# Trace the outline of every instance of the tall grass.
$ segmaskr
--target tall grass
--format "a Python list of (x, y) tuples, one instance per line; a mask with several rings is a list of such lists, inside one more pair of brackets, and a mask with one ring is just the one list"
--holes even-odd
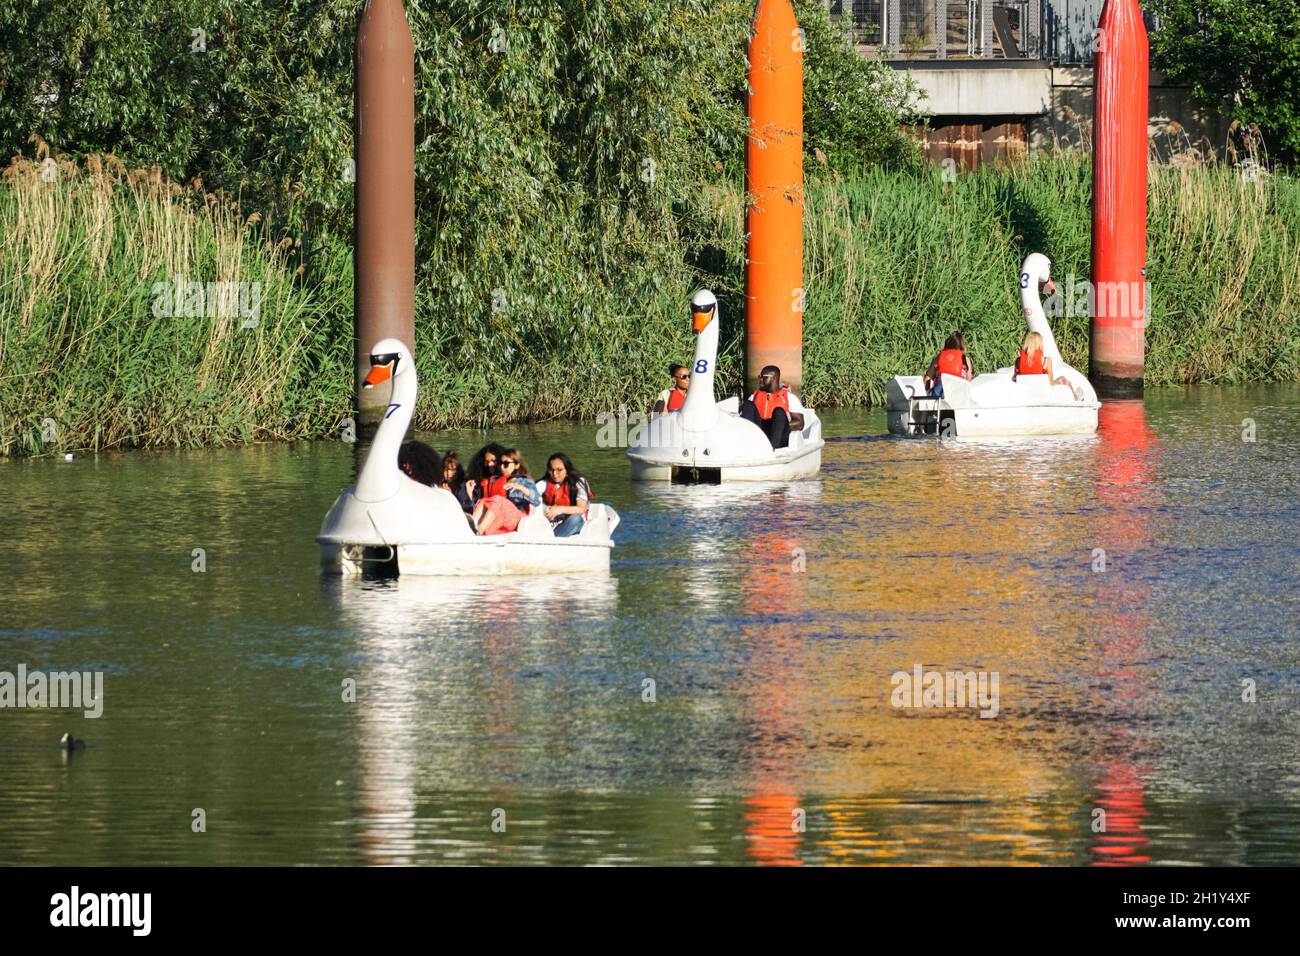
[[(1009, 167), (989, 168), (946, 185), (934, 178), (876, 171), (849, 182), (827, 182), (809, 189), (805, 230), (807, 304), (804, 343), (805, 392), (809, 401), (829, 405), (881, 402), (888, 377), (924, 368), (949, 330), (964, 329), (978, 371), (1009, 364), (1023, 332), (1017, 280), (1024, 255), (1037, 250), (1050, 256), (1058, 286), (1070, 275), (1080, 284), (1090, 278), (1091, 170), (1086, 155), (1060, 151)], [(1300, 379), (1300, 181), (1262, 173), (1252, 181), (1222, 164), (1150, 167), (1146, 383), (1151, 386)], [(1079, 300), (1077, 313), (1051, 320), (1064, 357), (1076, 367), (1087, 369), (1089, 321)]]
[[(346, 243), (295, 239), (227, 200), (92, 156), (80, 166), (63, 163), (50, 183), (39, 165), (18, 160), (6, 170), (0, 193), (0, 454), (31, 453), (67, 448), (210, 444), (327, 435), (350, 413), (352, 263)], [(664, 384), (666, 362), (688, 358), (694, 346), (684, 306), (696, 283), (713, 284), (724, 306), (720, 388), (739, 388), (743, 293), (743, 193), (739, 182), (701, 187), (691, 211), (667, 210), (673, 229), (639, 230), (633, 222), (595, 239), (568, 220), (545, 247), (534, 231), (527, 243), (468, 253), (453, 245), (421, 250), (417, 305), (417, 359), (423, 384), (415, 424), (426, 429), (593, 415), (625, 405), (643, 408)], [(1023, 330), (1016, 287), (1020, 261), (1031, 250), (1049, 254), (1058, 283), (1088, 277), (1090, 173), (1086, 156), (1060, 151), (942, 183), (938, 174), (875, 171), (809, 184), (805, 230), (804, 399), (820, 406), (878, 403), (889, 376), (923, 369), (948, 330), (964, 329), (978, 370), (1007, 364)], [(1300, 379), (1300, 182), (1263, 173), (1253, 182), (1216, 163), (1151, 169), (1147, 382), (1151, 385)], [(238, 316), (168, 317), (154, 314), (153, 284), (178, 275), (197, 281), (261, 282), (261, 318), (247, 329)], [(1088, 319), (1079, 314), (1052, 321), (1066, 361), (1086, 369)], [(56, 441), (45, 443), (41, 424), (54, 421)]]
[[(350, 270), (307, 287), (296, 279), (291, 261), (294, 240), (271, 241), (270, 230), (253, 216), (243, 220), (235, 203), (166, 181), (154, 170), (129, 171), (112, 157), (91, 157), (84, 164), (16, 161), (5, 170), (0, 203), (0, 454), (36, 452), (46, 448), (216, 444), (314, 434), (326, 427), (323, 418), (347, 405), (348, 369), (322, 319), (350, 302)], [(195, 282), (258, 283), (261, 303), (256, 326), (229, 303), (204, 308), (204, 315), (156, 315), (155, 282), (171, 283), (178, 277)]]

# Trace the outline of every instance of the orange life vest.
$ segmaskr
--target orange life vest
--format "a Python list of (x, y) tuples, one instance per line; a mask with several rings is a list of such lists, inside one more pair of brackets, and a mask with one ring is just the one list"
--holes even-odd
[(566, 507), (572, 504), (569, 493), (568, 482), (555, 483), (548, 480), (544, 496), (544, 501), (547, 506), (555, 506)]
[(668, 412), (679, 410), (684, 404), (686, 394), (687, 393), (675, 387), (671, 389), (665, 409)]
[[(544, 502), (547, 506), (569, 507), (574, 504), (570, 497), (568, 480), (557, 484), (552, 482), (548, 478), (543, 496)], [(590, 499), (590, 491), (588, 486), (588, 495)]]
[(783, 408), (788, 416), (790, 412), (788, 400), (788, 386), (782, 385), (778, 391), (771, 393), (760, 390), (756, 390), (753, 395), (753, 400), (760, 419), (769, 420), (772, 416), (776, 408)]
[(482, 483), (482, 497), (485, 498), (495, 496), (500, 496), (505, 494), (505, 488), (508, 478), (503, 476), (485, 478)]
[(965, 378), (964, 352), (959, 349), (944, 349), (939, 354), (937, 361), (936, 378), (944, 374), (952, 375), (959, 378)]
[(1036, 348), (1031, 354), (1022, 349), (1019, 354), (1016, 365), (1016, 375), (1046, 374), (1042, 350)]

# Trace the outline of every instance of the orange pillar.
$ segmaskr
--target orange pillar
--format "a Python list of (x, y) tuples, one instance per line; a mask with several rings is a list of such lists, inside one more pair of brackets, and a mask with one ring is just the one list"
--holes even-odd
[(414, 352), (413, 312), (415, 245), (413, 42), (402, 0), (366, 0), (358, 27), (355, 60), (354, 110), (356, 163), (354, 225), (354, 308), (358, 454), (367, 447), (385, 412), (389, 395), (388, 389), (361, 389), (361, 384), (369, 370), (369, 350), (384, 337), (400, 339)]
[(1139, 397), (1143, 389), (1146, 300), (1147, 165), (1148, 151), (1148, 39), (1137, 0), (1106, 0), (1096, 37), (1095, 74), (1092, 265), (1094, 308), (1091, 324), (1089, 376), (1101, 399)]
[(781, 367), (783, 380), (797, 390), (802, 381), (802, 318), (804, 295), (802, 274), (803, 162), (803, 39), (790, 0), (758, 0), (749, 47), (748, 96), (749, 131), (746, 149), (747, 232), (746, 265), (746, 385), (752, 389), (763, 366), (770, 364)]

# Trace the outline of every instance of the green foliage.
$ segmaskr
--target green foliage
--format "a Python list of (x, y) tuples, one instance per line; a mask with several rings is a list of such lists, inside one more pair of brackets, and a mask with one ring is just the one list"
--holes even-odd
[[(575, 200), (586, 224), (609, 224), (633, 210), (658, 227), (666, 203), (688, 200), (699, 185), (739, 173), (743, 158), (744, 46), (754, 8), (749, 0), (443, 0), (407, 5), (415, 47), (421, 221), (444, 222), (467, 203), (493, 202), (521, 221), (570, 214)], [(306, 226), (342, 236), (350, 234), (351, 185), (341, 175), (351, 155), (353, 52), (358, 0), (65, 0), (0, 0), (0, 148), (6, 156), (27, 148), (31, 134), (42, 136), (56, 154), (114, 153), (132, 165), (158, 165), (174, 180), (197, 177), (270, 214), (301, 194), (312, 217)], [(808, 140), (842, 169), (907, 157), (905, 81), (881, 64), (861, 59), (842, 39), (817, 0), (796, 0), (807, 37), (806, 95)], [(456, 240), (457, 230), (434, 225), (424, 238)], [(645, 188), (652, 167), (655, 189)]]
[[(63, 170), (56, 183), (43, 183), (30, 165), (0, 185), (0, 452), (0, 454), (93, 446), (188, 445), (333, 434), (350, 409), (352, 266), (347, 242), (329, 239), (316, 251), (314, 275), (294, 281), (286, 244), (262, 223), (249, 224), (229, 206), (181, 196), (145, 175), (114, 185)], [(1088, 276), (1090, 168), (1085, 156), (1061, 152), (1008, 168), (989, 168), (945, 186), (936, 171), (882, 170), (810, 184), (806, 204), (804, 385), (800, 396), (820, 407), (880, 402), (889, 376), (923, 370), (947, 331), (965, 329), (977, 371), (1006, 365), (1023, 332), (1016, 277), (1027, 252), (1046, 251), (1063, 290)], [(661, 386), (664, 364), (689, 357), (693, 342), (683, 306), (698, 276), (682, 262), (610, 276), (602, 288), (557, 268), (553, 295), (481, 316), (450, 316), (418, 325), (417, 361), (423, 385), (415, 419), (420, 429), (563, 417), (588, 419), (619, 406), (644, 409)], [(1300, 380), (1300, 183), (1285, 174), (1246, 180), (1229, 167), (1194, 165), (1151, 171), (1147, 384)], [(174, 274), (262, 282), (262, 322), (255, 330), (214, 318), (151, 315), (152, 284)], [(721, 287), (734, 297), (743, 280), (743, 191), (735, 184), (702, 194), (698, 216), (718, 239), (711, 262)], [(725, 394), (740, 386), (739, 311), (725, 308), (718, 388)], [(1052, 319), (1066, 361), (1086, 369), (1088, 318), (1081, 313)], [(39, 426), (47, 416), (59, 425), (57, 445), (42, 445)], [(545, 316), (580, 316), (556, 335), (545, 327)], [(420, 309), (439, 316), (441, 307), (424, 299)]]
[(805, 61), (805, 100), (806, 159), (811, 162), (819, 151), (834, 171), (853, 172), (879, 166), (894, 168), (918, 165), (921, 153), (913, 140), (900, 134), (900, 123), (915, 123), (921, 119), (916, 107), (919, 88), (904, 74), (896, 71), (878, 59), (863, 58), (831, 19), (826, 6), (821, 0), (795, 0), (796, 16), (806, 38)]
[(92, 153), (114, 153), (133, 165), (160, 165), (170, 177), (184, 181), (200, 175), (211, 186), (246, 195), (263, 207), (288, 194), (294, 182), (303, 183), (314, 199), (336, 206), (341, 164), (349, 156), (351, 135), (351, 40), (356, 4), (345, 0), (289, 0), (280, 3), (249, 0), (58, 0), (0, 0), (0, 147), (7, 156), (26, 147), (32, 133), (43, 137), (57, 153), (77, 156)]
[(1161, 27), (1151, 35), (1155, 62), (1173, 81), (1190, 84), (1194, 96), (1206, 104), (1217, 108), (1226, 99), (1234, 119), (1244, 124), (1255, 124), (1263, 131), (1268, 146), (1281, 161), (1294, 165), (1300, 158), (1300, 3), (1295, 0), (1272, 0), (1252, 3), (1239, 0), (1149, 0), (1145, 9), (1159, 17)]
[[(730, 303), (739, 295), (739, 274), (731, 270), (741, 247), (724, 225), (744, 210), (739, 200), (720, 213), (718, 195), (736, 196), (744, 172), (745, 41), (751, 28), (752, 0), (444, 0), (406, 4), (415, 50), (417, 225), (417, 353), (442, 382), (436, 415), (449, 422), (561, 414), (596, 401), (612, 408), (660, 364), (680, 325), (680, 306), (695, 285), (709, 283)], [(0, 0), (0, 20), (15, 27), (0, 39), (0, 149), (23, 150), (37, 133), (56, 155), (107, 153), (228, 195), (304, 241), (294, 254), (312, 284), (335, 272), (351, 238), (352, 183), (343, 175), (352, 154), (352, 61), (358, 0), (71, 0), (63, 4)], [(808, 141), (830, 159), (827, 174), (914, 156), (901, 130), (902, 78), (851, 51), (816, 2), (798, 0), (806, 32)], [(347, 355), (351, 334), (347, 313), (331, 318), (338, 354)], [(623, 342), (616, 361), (608, 355), (611, 341)]]

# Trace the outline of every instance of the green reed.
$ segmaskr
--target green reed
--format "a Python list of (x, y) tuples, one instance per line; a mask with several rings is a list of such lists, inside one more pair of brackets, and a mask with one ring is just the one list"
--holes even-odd
[[(323, 417), (347, 401), (347, 389), (334, 384), (347, 372), (322, 321), (350, 300), (350, 274), (305, 285), (294, 272), (295, 239), (273, 240), (270, 229), (255, 216), (243, 219), (235, 203), (167, 182), (153, 170), (128, 171), (112, 157), (88, 157), (86, 164), (13, 162), (0, 191), (0, 343), (0, 454), (33, 453), (78, 447), (187, 446), (286, 438), (319, 433)], [(229, 283), (213, 302), (163, 302), (157, 284), (172, 284), (177, 277), (202, 284)], [(243, 312), (237, 292), (246, 288)]]
[[(48, 167), (17, 161), (0, 187), (0, 454), (37, 454), (79, 448), (203, 445), (337, 435), (351, 404), (352, 265), (348, 243), (327, 237), (304, 238), (239, 210), (237, 204), (90, 156), (82, 166), (62, 163), (50, 182)], [(487, 425), (643, 409), (666, 381), (666, 363), (688, 360), (694, 347), (685, 304), (696, 285), (709, 283), (722, 301), (721, 390), (739, 389), (743, 320), (743, 192), (739, 182), (701, 187), (690, 208), (665, 209), (672, 229), (623, 221), (596, 237), (573, 210), (557, 208), (467, 255), (452, 244), (420, 252), (417, 288), (417, 361), (423, 385), (415, 419), (419, 429)], [(951, 329), (964, 329), (978, 371), (1008, 364), (1023, 331), (1017, 284), (1020, 261), (1032, 250), (1049, 255), (1058, 284), (1088, 276), (1090, 173), (1086, 157), (1064, 151), (942, 182), (940, 172), (872, 172), (808, 183), (805, 229), (804, 399), (820, 406), (878, 404), (890, 375), (921, 371)], [(1300, 183), (1278, 175), (1247, 180), (1228, 166), (1152, 167), (1150, 194), (1147, 384), (1300, 380)], [(241, 316), (158, 316), (154, 285), (177, 275), (196, 280), (260, 283), (260, 319), (246, 328)], [(1066, 361), (1086, 369), (1088, 320), (1083, 314), (1052, 319)]]
[[(1009, 167), (989, 168), (946, 185), (936, 170), (934, 177), (872, 172), (852, 181), (815, 184), (808, 190), (805, 243), (807, 302), (804, 345), (805, 389), (809, 401), (829, 405), (879, 403), (889, 376), (923, 370), (949, 330), (964, 330), (977, 371), (1008, 365), (1023, 333), (1017, 280), (1023, 256), (1036, 250), (1050, 256), (1057, 285), (1089, 278), (1091, 222), (1090, 162), (1078, 153), (1062, 152)], [(1300, 379), (1300, 182), (1279, 175), (1247, 180), (1235, 169), (1214, 164), (1191, 164), (1180, 167), (1152, 166), (1150, 182), (1146, 381), (1149, 386)], [(1065, 359), (1086, 370), (1089, 322), (1081, 295), (1051, 322)]]

